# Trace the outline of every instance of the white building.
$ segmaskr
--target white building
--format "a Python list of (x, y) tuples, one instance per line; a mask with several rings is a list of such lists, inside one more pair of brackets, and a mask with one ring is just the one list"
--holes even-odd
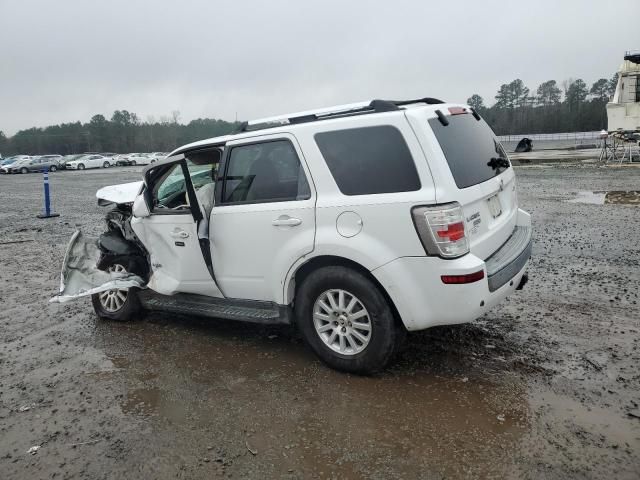
[(626, 52), (624, 60), (619, 70), (619, 78), (615, 93), (611, 101), (607, 104), (608, 128), (608, 132), (617, 131), (640, 131), (640, 52)]

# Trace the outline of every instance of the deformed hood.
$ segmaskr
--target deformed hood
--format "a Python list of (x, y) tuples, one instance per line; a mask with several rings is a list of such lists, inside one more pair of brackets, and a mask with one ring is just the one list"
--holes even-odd
[(99, 204), (106, 203), (113, 203), (120, 204), (133, 203), (140, 191), (143, 183), (142, 181), (136, 181), (136, 182), (107, 186), (100, 189), (95, 193)]

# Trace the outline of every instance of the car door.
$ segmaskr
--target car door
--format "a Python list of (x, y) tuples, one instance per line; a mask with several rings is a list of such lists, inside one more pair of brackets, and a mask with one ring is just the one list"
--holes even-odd
[[(132, 218), (131, 225), (134, 231), (149, 252), (152, 274), (148, 287), (162, 294), (189, 293), (218, 297), (222, 295), (214, 280), (211, 268), (208, 238), (198, 234), (198, 228), (204, 219), (191, 178), (192, 175), (202, 178), (202, 168), (191, 163), (181, 155), (177, 160), (160, 164), (145, 172), (145, 182), (143, 197), (150, 214), (146, 216)], [(213, 169), (208, 177), (213, 181)]]
[(219, 180), (216, 185), (216, 202), (212, 209), (210, 226), (211, 252), (217, 282), (226, 297), (268, 301), (278, 301), (282, 296), (284, 278), (294, 262), (313, 250), (315, 233), (315, 192), (304, 157), (295, 138), (287, 134), (261, 136), (259, 141), (252, 139), (239, 140), (227, 143)]
[(101, 167), (104, 161), (104, 157), (103, 157), (99, 155), (92, 155), (94, 156), (90, 157), (91, 168), (97, 168)]

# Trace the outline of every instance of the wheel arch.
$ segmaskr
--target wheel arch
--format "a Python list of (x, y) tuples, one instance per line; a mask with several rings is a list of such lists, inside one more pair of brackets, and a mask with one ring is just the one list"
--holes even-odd
[(384, 287), (372, 273), (366, 268), (354, 260), (339, 256), (331, 255), (321, 255), (312, 258), (297, 266), (293, 272), (289, 276), (288, 282), (285, 286), (284, 297), (284, 303), (288, 305), (295, 301), (295, 296), (297, 288), (309, 275), (320, 268), (331, 266), (340, 266), (352, 269), (360, 273), (375, 285), (386, 299), (392, 310), (397, 324), (405, 328), (402, 319), (394, 302)]

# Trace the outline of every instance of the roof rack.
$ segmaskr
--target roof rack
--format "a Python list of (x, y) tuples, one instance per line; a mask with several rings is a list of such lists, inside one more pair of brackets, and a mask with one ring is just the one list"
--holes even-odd
[(395, 101), (375, 99), (368, 102), (360, 102), (349, 104), (335, 106), (316, 110), (293, 113), (243, 122), (240, 126), (238, 132), (242, 132), (267, 128), (273, 128), (281, 125), (292, 124), (297, 124), (364, 114), (386, 112), (400, 110), (400, 107), (412, 104), (420, 103), (431, 104), (440, 104), (445, 102), (434, 98), (426, 97), (421, 99), (409, 100)]

